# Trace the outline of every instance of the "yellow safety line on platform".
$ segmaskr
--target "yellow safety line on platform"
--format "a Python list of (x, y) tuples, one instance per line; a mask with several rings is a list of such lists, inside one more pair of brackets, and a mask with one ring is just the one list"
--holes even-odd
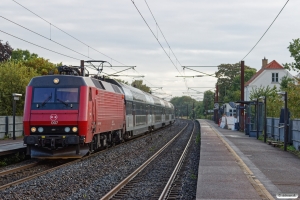
[(263, 199), (265, 199), (274, 200), (273, 196), (272, 196), (260, 181), (255, 177), (253, 173), (243, 161), (238, 155), (231, 147), (219, 134), (216, 130), (214, 130), (216, 129), (206, 122), (205, 123), (209, 125), (216, 134), (225, 145), (228, 150), (232, 153), (241, 169), (243, 170), (247, 177), (250, 182), (254, 188), (262, 198)]

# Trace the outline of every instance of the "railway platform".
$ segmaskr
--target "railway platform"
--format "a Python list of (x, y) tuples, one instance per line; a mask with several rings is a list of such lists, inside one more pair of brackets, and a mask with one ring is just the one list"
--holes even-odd
[(197, 200), (204, 199), (290, 199), (295, 198), (300, 195), (300, 158), (293, 154), (274, 147), (254, 138), (250, 138), (242, 132), (229, 130), (220, 128), (213, 121), (207, 120), (199, 120), (201, 127), (201, 145), (197, 189)]
[(13, 140), (12, 138), (3, 140), (0, 140), (0, 156), (6, 155), (22, 151), (26, 151), (26, 146), (23, 145), (23, 137), (19, 137), (15, 139), (17, 140)]

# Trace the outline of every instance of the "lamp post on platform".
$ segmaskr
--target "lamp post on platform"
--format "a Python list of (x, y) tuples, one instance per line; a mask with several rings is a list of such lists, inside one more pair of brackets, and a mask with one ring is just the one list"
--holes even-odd
[(16, 101), (20, 99), (18, 98), (22, 96), (22, 94), (14, 93), (12, 94), (13, 98), (13, 140), (16, 140), (15, 131), (15, 120), (16, 106)]
[(264, 100), (264, 111), (265, 115), (264, 116), (264, 143), (266, 143), (267, 135), (267, 97), (265, 96), (261, 96), (260, 99)]
[(288, 135), (287, 125), (288, 117), (287, 102), (287, 97), (288, 95), (286, 91), (282, 91), (284, 92), (278, 92), (278, 94), (282, 96), (284, 99), (284, 151), (287, 151)]
[(256, 124), (257, 122), (256, 130), (257, 128), (256, 139), (260, 138), (259, 137), (259, 98), (257, 98), (256, 101), (256, 121), (257, 119)]

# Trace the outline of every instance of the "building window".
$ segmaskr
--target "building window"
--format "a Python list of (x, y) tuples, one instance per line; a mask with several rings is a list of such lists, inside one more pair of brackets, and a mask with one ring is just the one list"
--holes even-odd
[(272, 82), (278, 82), (278, 73), (272, 73)]

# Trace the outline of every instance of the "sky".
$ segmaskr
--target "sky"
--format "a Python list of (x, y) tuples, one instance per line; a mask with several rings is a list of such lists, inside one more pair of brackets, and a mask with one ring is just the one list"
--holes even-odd
[[(188, 95), (197, 100), (201, 100), (204, 94), (194, 94), (208, 90), (214, 91), (217, 79), (211, 76), (195, 77), (175, 77), (178, 76), (196, 76), (202, 74), (185, 68), (181, 66), (217, 66), (221, 64), (232, 64), (240, 62), (243, 57), (246, 65), (259, 70), (262, 65), (262, 58), (267, 58), (269, 62), (275, 60), (281, 64), (293, 62), (287, 47), (292, 40), (300, 37), (300, 28), (299, 24), (300, 14), (300, 0), (290, 0), (270, 29), (250, 54), (244, 58), (267, 29), (285, 4), (286, 0), (179, 0), (121, 0), (89, 0), (85, 1), (73, 0), (53, 0), (49, 1), (27, 0), (0, 0), (0, 7), (0, 40), (4, 42), (8, 41), (13, 48), (27, 50), (49, 60), (51, 62), (79, 66), (81, 60), (106, 60), (114, 66), (124, 66), (114, 68), (104, 67), (103, 73), (112, 74), (125, 69), (127, 66), (136, 66), (134, 70), (130, 69), (121, 73), (119, 78), (129, 82), (142, 79), (144, 83), (155, 91), (155, 95), (168, 99), (178, 96)], [(191, 68), (208, 74), (213, 74), (217, 71), (217, 67)], [(145, 76), (144, 78), (130, 77), (131, 75), (138, 76)], [(297, 72), (289, 72), (295, 76)], [(97, 71), (89, 70), (91, 74)]]

